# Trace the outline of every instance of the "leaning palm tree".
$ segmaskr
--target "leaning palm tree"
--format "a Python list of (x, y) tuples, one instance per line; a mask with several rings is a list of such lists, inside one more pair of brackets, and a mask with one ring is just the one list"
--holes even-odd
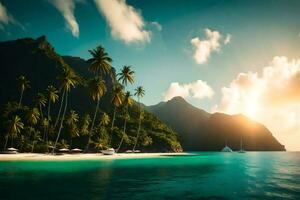
[(114, 110), (113, 115), (111, 126), (111, 131), (110, 142), (108, 143), (111, 143), (111, 139), (114, 126), (115, 118), (116, 116), (116, 112), (117, 108), (121, 106), (122, 104), (122, 100), (124, 95), (123, 90), (124, 89), (120, 86), (118, 86), (114, 88), (112, 92), (112, 97), (111, 101), (114, 106)]
[[(58, 90), (53, 86), (51, 85), (47, 87), (46, 94), (48, 101), (47, 118), (48, 126), (45, 128), (47, 129), (44, 135), (44, 136), (46, 139), (46, 143), (48, 143), (48, 137), (50, 129), (49, 126), (51, 125), (50, 123), (52, 122), (51, 117), (51, 104), (55, 104), (57, 101), (59, 97), (58, 92)], [(48, 149), (48, 144), (47, 147)], [(58, 118), (57, 119), (58, 121)]]
[(21, 120), (21, 118), (17, 115), (15, 115), (12, 119), (8, 121), (8, 135), (7, 135), (4, 149), (6, 149), (8, 137), (10, 136), (11, 138), (11, 147), (13, 147), (13, 138), (17, 136), (17, 134), (19, 134), (24, 127), (24, 125)]
[(137, 135), (135, 141), (134, 148), (133, 146), (133, 151), (134, 153), (137, 144), (140, 131), (142, 118), (141, 106), (140, 99), (142, 97), (145, 95), (145, 91), (143, 87), (141, 86), (140, 86), (136, 88), (135, 91), (134, 95), (138, 97), (139, 111), (139, 121)]
[(51, 85), (47, 87), (47, 91), (48, 105), (48, 110), (47, 114), (49, 121), (50, 119), (50, 115), (51, 103), (53, 103), (53, 104), (57, 102), (55, 101), (57, 101), (59, 97), (58, 94), (58, 90), (53, 86)]
[(123, 67), (120, 73), (117, 74), (118, 78), (119, 76), (118, 81), (122, 81), (120, 82), (125, 86), (127, 86), (128, 82), (132, 84), (133, 82), (134, 84), (134, 71), (132, 71), (130, 66), (126, 66), (127, 65), (123, 66)]
[(59, 78), (61, 90), (63, 91), (63, 96), (62, 101), (64, 100), (65, 102), (64, 109), (57, 136), (55, 142), (54, 147), (52, 153), (54, 154), (55, 149), (60, 136), (64, 120), (67, 108), (68, 102), (68, 93), (72, 90), (70, 89), (75, 88), (78, 83), (79, 79), (79, 78), (75, 73), (74, 71), (68, 68), (66, 68), (62, 71), (64, 72), (57, 78)]
[(23, 96), (24, 91), (30, 88), (30, 81), (27, 80), (25, 76), (22, 75), (18, 77), (18, 81), (20, 92), (21, 92), (20, 95), (19, 104), (18, 102), (19, 108), (22, 102)]
[(89, 70), (95, 74), (100, 76), (103, 77), (103, 76), (111, 73), (111, 64), (112, 60), (109, 56), (108, 54), (102, 46), (98, 46), (96, 49), (90, 50), (89, 51), (89, 52), (92, 56), (92, 58), (87, 61), (91, 63), (89, 69)]
[(68, 115), (67, 115), (66, 119), (66, 123), (68, 126), (68, 128), (71, 140), (70, 138), (70, 146), (72, 146), (72, 140), (74, 137), (78, 137), (79, 135), (79, 131), (77, 125), (78, 120), (79, 122), (79, 115), (73, 110), (72, 109)]
[(88, 151), (91, 138), (92, 133), (94, 126), (96, 118), (99, 108), (100, 100), (105, 93), (106, 91), (105, 81), (99, 76), (97, 76), (91, 80), (90, 83), (90, 90), (91, 98), (95, 101), (97, 102), (96, 107), (93, 118), (89, 133), (88, 142), (86, 146), (85, 151), (86, 152)]
[(127, 121), (129, 117), (128, 108), (130, 106), (132, 106), (133, 102), (132, 97), (131, 99), (132, 94), (131, 96), (130, 92), (126, 92), (126, 93), (124, 97), (123, 103), (124, 109), (124, 123), (122, 137), (121, 141), (116, 151), (117, 152), (118, 152), (122, 145), (124, 138), (124, 137), (126, 133), (126, 129)]
[(36, 106), (40, 107), (39, 108), (40, 113), (42, 120), (43, 118), (43, 111), (42, 113), (43, 109), (42, 109), (46, 104), (47, 100), (45, 96), (43, 95), (45, 94), (39, 93), (38, 93), (36, 98), (35, 101)]

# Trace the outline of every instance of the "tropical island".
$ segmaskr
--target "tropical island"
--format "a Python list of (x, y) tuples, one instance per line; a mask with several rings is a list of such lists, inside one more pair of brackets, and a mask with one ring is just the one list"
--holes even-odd
[[(167, 102), (147, 107), (140, 102), (146, 91), (142, 86), (137, 86), (133, 94), (126, 90), (129, 84), (134, 84), (136, 74), (131, 66), (124, 65), (120, 72), (116, 72), (113, 66), (113, 60), (101, 45), (89, 51), (91, 59), (85, 60), (77, 57), (61, 56), (55, 52), (54, 48), (47, 40), (44, 35), (36, 39), (26, 38), (0, 43), (0, 52), (2, 65), (1, 74), (7, 74), (1, 81), (1, 149), (14, 148), (22, 152), (55, 154), (61, 150), (66, 152), (81, 153), (79, 152), (90, 153), (112, 148), (117, 152), (167, 152), (196, 151), (219, 151), (227, 141), (235, 151), (239, 149), (240, 139), (244, 136), (244, 146), (247, 150), (258, 151), (281, 151), (286, 149), (279, 143), (265, 127), (256, 123), (257, 131), (250, 127), (248, 123), (255, 123), (245, 117), (237, 117), (219, 114), (211, 115), (190, 105), (181, 98), (177, 97)], [(133, 100), (132, 95), (137, 96), (138, 102)]]
[[(141, 99), (146, 92), (141, 85), (137, 87), (134, 94), (126, 91), (127, 84), (134, 84), (135, 74), (131, 66), (124, 66), (121, 72), (117, 73), (112, 66), (112, 60), (103, 47), (99, 46), (90, 51), (91, 57), (88, 61), (79, 58), (69, 57), (63, 57), (57, 54), (52, 46), (47, 42), (46, 36), (35, 39), (27, 38), (14, 41), (2, 42), (0, 47), (2, 67), (7, 75), (1, 81), (1, 122), (1, 149), (16, 148), (21, 152), (55, 153), (60, 149), (82, 149), (84, 153), (95, 152), (112, 147), (118, 152), (123, 152), (127, 150), (149, 152), (178, 152), (182, 150), (177, 137), (177, 133), (173, 131), (152, 114), (142, 108), (140, 102), (135, 102), (132, 98), (132, 94)], [(19, 59), (14, 59), (15, 55)]]

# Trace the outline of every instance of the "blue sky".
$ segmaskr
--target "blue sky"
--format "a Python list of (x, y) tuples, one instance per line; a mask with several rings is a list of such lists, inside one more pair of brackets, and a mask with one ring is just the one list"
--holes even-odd
[[(178, 82), (179, 89), (189, 93), (184, 96), (189, 102), (208, 111), (212, 111), (216, 105), (222, 108), (222, 102), (227, 100), (222, 88), (226, 87), (232, 89), (233, 82), (238, 78), (240, 73), (250, 71), (262, 77), (264, 67), (275, 64), (274, 57), (283, 56), (288, 59), (288, 64), (294, 59), (300, 59), (300, 1), (296, 0), (256, 0), (170, 0), (163, 0), (159, 1), (149, 0), (111, 0), (115, 2), (122, 2), (128, 10), (137, 14), (144, 25), (139, 27), (139, 31), (144, 31), (150, 35), (142, 41), (125, 41), (121, 34), (112, 34), (113, 27), (110, 23), (117, 23), (110, 14), (116, 12), (112, 6), (111, 11), (107, 13), (96, 6), (98, 1), (103, 7), (105, 0), (68, 0), (74, 7), (74, 17), (79, 27), (79, 37), (74, 36), (68, 27), (62, 13), (51, 0), (28, 0), (24, 1), (16, 0), (0, 0), (6, 11), (13, 20), (7, 23), (0, 19), (0, 41), (9, 40), (24, 37), (37, 37), (45, 34), (59, 54), (78, 56), (85, 58), (89, 58), (88, 50), (93, 48), (100, 44), (104, 46), (113, 59), (113, 66), (118, 70), (124, 65), (131, 65), (136, 73), (136, 84), (129, 89), (142, 85), (146, 88), (146, 95), (142, 101), (148, 105), (155, 104), (165, 99), (165, 95), (172, 83)], [(192, 39), (197, 38), (201, 41), (208, 40), (205, 29), (219, 33), (218, 47), (212, 49), (206, 62), (197, 63), (194, 57), (197, 47), (190, 43)], [(201, 90), (197, 98), (197, 89), (192, 90), (197, 80), (204, 82), (213, 91), (214, 95), (204, 93), (203, 83), (198, 89)], [(215, 109), (233, 114), (227, 106), (227, 109)], [(227, 35), (231, 36), (230, 42), (224, 44)], [(244, 109), (234, 111), (243, 113)], [(154, 24), (160, 24), (162, 30)], [(253, 118), (266, 122), (258, 117)]]

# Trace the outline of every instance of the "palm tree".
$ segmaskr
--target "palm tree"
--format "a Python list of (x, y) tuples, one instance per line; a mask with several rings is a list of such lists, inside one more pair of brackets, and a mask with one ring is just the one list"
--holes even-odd
[(35, 145), (37, 142), (41, 141), (40, 131), (36, 130), (33, 132), (32, 143), (31, 148), (32, 146), (31, 152), (33, 153)]
[(89, 134), (88, 142), (85, 149), (85, 152), (88, 151), (92, 132), (93, 130), (96, 118), (99, 108), (100, 100), (105, 93), (106, 91), (105, 81), (99, 76), (97, 76), (91, 80), (90, 83), (90, 93), (93, 100), (97, 102), (95, 111), (90, 129)]
[(18, 77), (18, 81), (20, 92), (21, 92), (20, 95), (19, 103), (18, 104), (20, 108), (20, 104), (21, 106), (24, 91), (30, 88), (30, 81), (27, 80), (25, 76), (22, 75)]
[(83, 135), (88, 135), (89, 133), (89, 126), (91, 122), (91, 119), (89, 115), (87, 114), (86, 114), (81, 118), (80, 129), (80, 134)]
[(112, 60), (109, 56), (108, 54), (102, 46), (98, 46), (96, 49), (90, 50), (89, 51), (89, 52), (92, 56), (92, 58), (87, 61), (91, 63), (89, 69), (89, 70), (94, 73), (94, 74), (99, 75), (102, 77), (107, 74), (110, 74), (111, 72), (111, 64)]
[(100, 148), (101, 150), (106, 146), (102, 139), (100, 138), (96, 138), (98, 139), (94, 142), (95, 148), (97, 148), (98, 153)]
[(58, 90), (53, 86), (51, 85), (47, 87), (47, 91), (48, 105), (48, 111), (47, 115), (49, 120), (50, 120), (50, 115), (51, 103), (53, 103), (53, 104), (57, 102), (55, 101), (57, 101), (59, 97), (58, 94)]
[(45, 96), (43, 95), (45, 94), (39, 93), (38, 93), (36, 98), (35, 101), (36, 106), (38, 106), (40, 111), (41, 118), (43, 119), (43, 115), (42, 108), (43, 107), (46, 105), (47, 100)]
[(46, 141), (46, 143), (48, 139), (47, 134), (47, 129), (49, 126), (49, 121), (47, 117), (45, 119), (44, 117), (41, 121), (41, 125), (43, 129), (43, 141)]
[[(48, 138), (49, 133), (50, 129), (49, 128), (51, 121), (51, 103), (54, 104), (55, 104), (59, 97), (58, 92), (58, 91), (54, 86), (50, 85), (49, 87), (48, 85), (46, 92), (48, 100), (48, 104), (47, 115), (48, 126), (45, 128), (47, 129), (45, 134), (44, 135), (45, 139), (46, 137), (46, 143), (48, 143)], [(48, 148), (48, 144), (47, 145), (47, 150)], [(58, 121), (58, 118), (57, 119)]]
[(70, 115), (67, 115), (66, 119), (66, 123), (68, 126), (70, 137), (71, 138), (70, 142), (70, 146), (72, 146), (72, 141), (73, 137), (78, 137), (79, 135), (79, 131), (77, 125), (78, 120), (79, 122), (79, 115), (73, 110), (71, 110), (69, 114)]
[(61, 148), (65, 148), (68, 149), (69, 147), (69, 145), (66, 140), (63, 139), (63, 141), (62, 139), (59, 145)]
[(124, 95), (123, 90), (124, 89), (120, 86), (118, 86), (113, 89), (111, 102), (112, 102), (114, 106), (114, 110), (113, 117), (111, 125), (111, 133), (109, 145), (111, 142), (112, 136), (114, 125), (116, 113), (117, 108), (121, 106), (122, 104), (122, 100)]
[(39, 119), (40, 119), (40, 114), (39, 110), (35, 107), (30, 109), (29, 109), (26, 114), (25, 116), (28, 123), (32, 126), (37, 124)]
[(118, 81), (122, 81), (120, 82), (125, 86), (127, 86), (128, 82), (132, 84), (133, 82), (134, 84), (134, 71), (132, 71), (130, 66), (126, 66), (127, 65), (123, 66), (123, 67), (120, 73), (117, 74), (118, 77), (119, 75)]
[(143, 87), (141, 86), (140, 86), (136, 88), (135, 91), (134, 95), (138, 97), (139, 111), (139, 121), (137, 135), (135, 141), (134, 148), (133, 146), (133, 151), (134, 153), (137, 144), (140, 130), (141, 126), (142, 115), (140, 114), (142, 114), (141, 109), (140, 98), (144, 96), (145, 95), (145, 91)]
[(129, 119), (128, 107), (132, 105), (133, 104), (133, 100), (132, 100), (130, 92), (126, 92), (125, 96), (124, 97), (123, 103), (124, 109), (124, 123), (122, 137), (121, 141), (116, 151), (117, 152), (118, 152), (122, 145), (124, 138), (124, 137), (126, 133), (126, 128), (128, 117)]
[(52, 153), (54, 154), (55, 149), (61, 133), (63, 123), (65, 116), (68, 103), (68, 93), (72, 90), (70, 89), (75, 88), (78, 83), (79, 79), (79, 78), (75, 73), (73, 70), (66, 68), (62, 71), (64, 72), (59, 76), (60, 86), (63, 91), (63, 94), (62, 101), (64, 100), (65, 102), (64, 109), (62, 117), (60, 124), (59, 130), (57, 135)]
[(103, 127), (107, 126), (109, 124), (110, 120), (109, 116), (104, 112), (101, 117), (100, 120), (99, 125)]
[[(13, 138), (17, 136), (17, 134), (19, 134), (24, 127), (24, 125), (21, 120), (21, 118), (17, 115), (15, 115), (12, 119), (8, 121), (8, 133), (7, 138), (8, 139), (9, 135), (11, 138), (11, 147), (13, 147)], [(6, 141), (4, 149), (6, 149), (7, 144), (7, 139)]]

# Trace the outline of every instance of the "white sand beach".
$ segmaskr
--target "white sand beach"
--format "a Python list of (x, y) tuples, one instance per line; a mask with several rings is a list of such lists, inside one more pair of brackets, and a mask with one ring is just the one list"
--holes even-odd
[(120, 153), (112, 155), (103, 155), (102, 153), (80, 154), (71, 154), (55, 155), (49, 154), (33, 153), (29, 153), (7, 154), (0, 154), (0, 161), (58, 161), (79, 160), (97, 160), (116, 159), (120, 159), (141, 158), (153, 158), (163, 156), (180, 156), (189, 155), (189, 153), (181, 152), (179, 153)]

